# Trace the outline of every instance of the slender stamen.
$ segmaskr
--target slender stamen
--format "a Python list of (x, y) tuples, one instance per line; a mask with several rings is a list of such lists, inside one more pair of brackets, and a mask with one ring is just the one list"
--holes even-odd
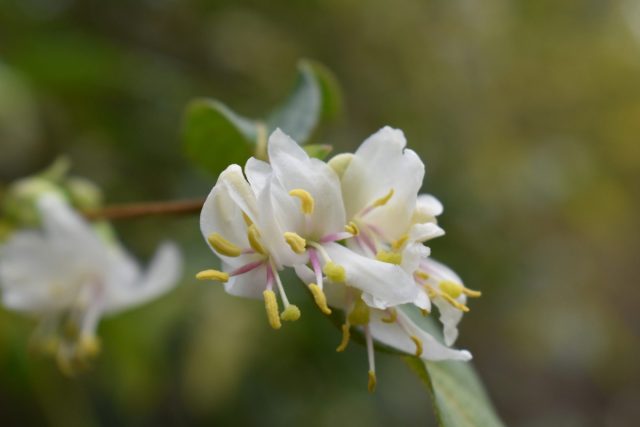
[(319, 286), (314, 283), (310, 283), (308, 287), (312, 294), (314, 298), (316, 304), (324, 314), (329, 315), (331, 314), (331, 310), (329, 308), (327, 304), (326, 297), (323, 291)]
[(347, 347), (350, 340), (350, 326), (347, 320), (341, 327), (342, 333), (342, 337), (341, 341), (339, 345), (336, 349), (337, 352), (343, 352)]
[(354, 221), (350, 221), (345, 227), (345, 231), (355, 236), (359, 235), (360, 233), (359, 227), (357, 225)]
[(284, 235), (285, 240), (291, 248), (295, 253), (301, 254), (305, 252), (307, 243), (306, 240), (296, 233), (294, 232), (285, 232)]
[(374, 209), (378, 207), (383, 206), (390, 200), (394, 193), (394, 189), (392, 188), (391, 188), (388, 193), (384, 196), (374, 201), (369, 205), (362, 210), (358, 215), (358, 216), (362, 217), (366, 215)]
[(400, 253), (381, 250), (376, 253), (376, 259), (380, 261), (392, 264), (399, 265), (402, 263), (402, 254)]
[(237, 257), (242, 253), (242, 249), (238, 246), (232, 243), (217, 233), (213, 233), (207, 237), (208, 242), (209, 242), (216, 252), (226, 256), (233, 257)]
[(309, 215), (313, 213), (315, 203), (313, 198), (309, 192), (305, 190), (301, 189), (294, 189), (288, 192), (290, 193), (288, 194), (299, 199), (301, 203), (301, 210), (305, 215)]
[(342, 232), (332, 233), (327, 235), (323, 237), (318, 241), (321, 243), (328, 243), (347, 239), (355, 236), (354, 234), (344, 231), (346, 232)]
[(368, 391), (372, 394), (375, 390), (377, 381), (375, 371), (375, 358), (374, 354), (373, 341), (369, 326), (367, 324), (364, 328), (366, 343), (368, 359), (369, 368), (368, 375)]
[(469, 297), (474, 298), (480, 297), (483, 294), (481, 293), (483, 292), (470, 289), (463, 286), (463, 288), (462, 292)]
[(401, 328), (409, 337), (416, 347), (415, 352), (415, 356), (420, 357), (423, 351), (422, 341), (414, 334), (401, 318), (397, 318), (396, 321)]
[(386, 310), (389, 315), (389, 317), (387, 318), (382, 318), (381, 320), (385, 323), (395, 323), (398, 317), (397, 311), (395, 309), (391, 308)]
[(260, 234), (255, 224), (251, 224), (247, 230), (247, 235), (251, 248), (256, 252), (265, 255), (267, 252), (263, 246), (260, 241)]
[(329, 255), (325, 249), (321, 245), (316, 242), (310, 241), (308, 241), (306, 245), (314, 247), (320, 254), (325, 262), (327, 262), (331, 261), (331, 259)]
[(317, 285), (322, 289), (323, 285), (323, 274), (318, 257), (317, 253), (315, 249), (309, 249), (309, 259), (313, 270), (315, 275)]
[(235, 276), (243, 274), (253, 270), (259, 267), (265, 263), (265, 260), (258, 260), (253, 262), (252, 262), (238, 268), (229, 273), (229, 276)]

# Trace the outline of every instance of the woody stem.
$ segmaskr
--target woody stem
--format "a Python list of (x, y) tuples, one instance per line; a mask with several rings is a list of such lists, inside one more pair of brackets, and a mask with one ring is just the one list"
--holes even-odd
[(154, 202), (144, 202), (107, 206), (101, 209), (89, 210), (84, 211), (83, 214), (87, 219), (92, 220), (105, 219), (109, 220), (122, 219), (128, 219), (147, 216), (162, 215), (183, 215), (199, 213), (204, 203), (204, 199), (192, 199), (190, 200), (178, 200)]

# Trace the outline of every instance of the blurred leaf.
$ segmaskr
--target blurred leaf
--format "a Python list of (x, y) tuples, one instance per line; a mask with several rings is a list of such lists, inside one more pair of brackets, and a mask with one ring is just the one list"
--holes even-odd
[(223, 104), (215, 100), (203, 99), (196, 99), (190, 103), (185, 114), (183, 136), (186, 154), (192, 162), (215, 174), (219, 173), (228, 165), (232, 163), (243, 164), (252, 153), (251, 143), (255, 141), (257, 133), (257, 124), (236, 114)]
[[(439, 425), (443, 427), (491, 427), (504, 425), (497, 415), (481, 381), (470, 362), (447, 361), (437, 362), (426, 362), (417, 357), (405, 356), (404, 360), (422, 381), (430, 393)], [(441, 341), (442, 336), (432, 316), (421, 316), (413, 306), (403, 306), (402, 310), (409, 315), (417, 325)]]
[(336, 81), (332, 74), (324, 67), (319, 64), (308, 61), (301, 61), (298, 66), (299, 73), (297, 81), (292, 92), (280, 108), (271, 114), (267, 120), (269, 131), (280, 128), (300, 144), (304, 143), (308, 140), (321, 118), (329, 119), (335, 116), (341, 110), (341, 99)]
[(319, 159), (323, 160), (330, 154), (333, 149), (332, 145), (324, 144), (313, 144), (304, 146), (304, 149), (310, 157)]

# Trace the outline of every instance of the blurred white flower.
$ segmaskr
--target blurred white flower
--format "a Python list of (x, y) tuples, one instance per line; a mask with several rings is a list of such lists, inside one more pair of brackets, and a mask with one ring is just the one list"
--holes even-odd
[(100, 346), (96, 333), (99, 318), (148, 301), (170, 290), (177, 282), (181, 272), (182, 260), (178, 247), (166, 242), (159, 248), (148, 269), (143, 271), (134, 259), (116, 242), (107, 242), (57, 194), (45, 194), (38, 199), (37, 206), (42, 222), (42, 229), (18, 231), (0, 248), (0, 285), (3, 303), (7, 308), (36, 316), (40, 320), (34, 338), (35, 343), (54, 353), (62, 370), (70, 374), (85, 366), (91, 357), (97, 355)]

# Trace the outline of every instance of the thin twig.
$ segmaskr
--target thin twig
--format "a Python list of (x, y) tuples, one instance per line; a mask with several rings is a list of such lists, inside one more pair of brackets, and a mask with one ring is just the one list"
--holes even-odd
[(101, 209), (86, 211), (82, 214), (89, 220), (106, 219), (112, 220), (119, 219), (127, 219), (147, 216), (164, 215), (169, 215), (192, 214), (200, 212), (204, 203), (204, 199), (194, 199), (190, 200), (167, 201), (157, 202), (145, 202), (126, 204), (108, 206)]

